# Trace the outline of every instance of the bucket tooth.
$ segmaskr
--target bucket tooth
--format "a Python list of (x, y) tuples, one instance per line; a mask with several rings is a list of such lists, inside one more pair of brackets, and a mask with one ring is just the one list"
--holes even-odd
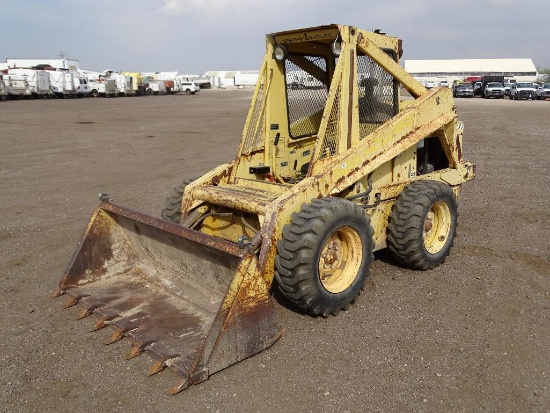
[(126, 334), (128, 332), (132, 330), (136, 330), (138, 328), (136, 327), (134, 328), (130, 328), (118, 329), (108, 338), (103, 342), (105, 345), (109, 345), (121, 340)]
[(166, 368), (166, 365), (164, 361), (163, 360), (159, 360), (154, 363), (153, 364), (149, 370), (147, 374), (147, 376), (151, 376), (160, 372)]
[(107, 316), (109, 317), (104, 317), (98, 320), (94, 326), (90, 331), (96, 331), (106, 327), (113, 320), (120, 317), (121, 316)]
[(78, 320), (85, 318), (89, 316), (98, 308), (103, 307), (103, 305), (98, 304), (86, 309), (82, 310), (80, 314), (78, 315), (77, 319), (80, 319)]
[(65, 290), (58, 288), (57, 291), (51, 294), (51, 298), (56, 298), (65, 294)]
[(181, 356), (178, 354), (176, 354), (171, 356), (165, 357), (157, 361), (152, 365), (147, 374), (147, 376), (151, 376), (160, 372), (164, 370), (167, 366), (167, 364), (168, 360), (176, 358)]
[(185, 378), (181, 380), (180, 380), (173, 386), (168, 390), (168, 394), (173, 395), (174, 395), (188, 388), (189, 386), (189, 379)]
[(150, 341), (140, 344), (135, 344), (131, 349), (127, 356), (125, 357), (127, 361), (128, 360), (138, 356), (146, 350), (146, 348), (154, 343), (154, 341)]
[(84, 294), (82, 295), (77, 295), (67, 301), (67, 302), (64, 306), (65, 309), (68, 308), (72, 307), (78, 304), (81, 299), (85, 297), (89, 296), (89, 294)]

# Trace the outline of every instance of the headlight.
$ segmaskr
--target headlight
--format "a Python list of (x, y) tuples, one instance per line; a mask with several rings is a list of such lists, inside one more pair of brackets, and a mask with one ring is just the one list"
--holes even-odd
[(286, 48), (282, 45), (276, 45), (274, 48), (273, 56), (277, 61), (281, 62), (285, 60), (288, 56), (288, 52)]

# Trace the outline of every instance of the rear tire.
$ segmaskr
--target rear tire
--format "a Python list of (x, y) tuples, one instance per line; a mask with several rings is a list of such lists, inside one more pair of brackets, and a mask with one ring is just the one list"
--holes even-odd
[(275, 257), (276, 277), (281, 293), (295, 305), (309, 314), (326, 316), (330, 314), (337, 315), (340, 310), (346, 310), (364, 288), (365, 281), (369, 274), (369, 268), (373, 260), (373, 232), (369, 218), (361, 207), (349, 201), (337, 198), (314, 199), (310, 204), (303, 205), (300, 212), (292, 214), (291, 222), (284, 226), (282, 238), (277, 245), (277, 256)]
[(179, 224), (181, 219), (181, 212), (180, 210), (182, 202), (184, 191), (189, 184), (197, 179), (197, 177), (185, 179), (180, 185), (173, 188), (172, 192), (170, 194), (165, 200), (165, 207), (161, 211), (161, 215), (163, 219)]
[(423, 270), (434, 268), (445, 261), (453, 244), (456, 231), (458, 202), (450, 186), (441, 182), (435, 181), (423, 180), (413, 182), (405, 188), (399, 196), (390, 215), (387, 239), (388, 248), (397, 261), (409, 268)]

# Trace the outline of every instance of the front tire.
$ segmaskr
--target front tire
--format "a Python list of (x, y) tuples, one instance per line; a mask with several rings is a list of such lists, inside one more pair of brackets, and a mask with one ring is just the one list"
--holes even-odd
[(450, 186), (438, 181), (421, 180), (413, 182), (405, 188), (399, 196), (390, 215), (390, 220), (388, 226), (387, 245), (392, 254), (399, 262), (407, 267), (414, 269), (424, 270), (433, 268), (444, 262), (453, 244), (456, 233), (458, 202)]
[(369, 274), (369, 268), (373, 260), (373, 232), (369, 218), (361, 207), (349, 201), (337, 198), (314, 199), (310, 204), (303, 205), (300, 212), (292, 214), (291, 222), (284, 226), (282, 239), (277, 244), (277, 256), (275, 257), (276, 277), (280, 290), (287, 299), (307, 313), (326, 317), (330, 314), (337, 315), (340, 310), (346, 310), (364, 288), (365, 281)]

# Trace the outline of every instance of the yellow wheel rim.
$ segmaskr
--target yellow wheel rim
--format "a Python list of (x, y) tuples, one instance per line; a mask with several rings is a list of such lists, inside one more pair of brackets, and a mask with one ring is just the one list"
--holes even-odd
[(449, 237), (452, 219), (449, 207), (444, 201), (437, 201), (430, 209), (424, 221), (423, 232), (423, 240), (426, 250), (431, 254), (435, 254), (442, 250), (446, 243)]
[(331, 293), (339, 293), (347, 289), (353, 282), (356, 278), (362, 261), (362, 243), (359, 234), (352, 228), (348, 226), (344, 226), (339, 228), (332, 233), (323, 244), (318, 264), (319, 277), (322, 285), (325, 289)]

